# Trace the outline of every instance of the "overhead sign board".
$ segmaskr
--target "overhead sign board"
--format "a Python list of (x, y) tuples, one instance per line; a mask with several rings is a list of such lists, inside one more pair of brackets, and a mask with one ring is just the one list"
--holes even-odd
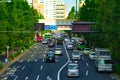
[(44, 30), (57, 30), (57, 25), (46, 25)]

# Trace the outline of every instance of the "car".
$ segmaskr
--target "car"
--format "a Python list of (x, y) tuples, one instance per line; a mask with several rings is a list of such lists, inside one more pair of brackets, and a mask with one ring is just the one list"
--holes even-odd
[(76, 61), (80, 60), (80, 54), (79, 50), (74, 50), (72, 54), (72, 60), (78, 60)]
[(79, 67), (78, 63), (74, 62), (69, 62), (67, 66), (67, 70), (68, 74), (67, 72), (68, 76), (69, 77), (79, 77)]
[(49, 43), (48, 42), (47, 39), (42, 39), (42, 43), (45, 44)]
[(63, 49), (59, 47), (55, 49), (55, 55), (63, 55), (62, 50)]
[(89, 55), (89, 59), (91, 60), (95, 60), (96, 55), (95, 54), (95, 50), (93, 49), (91, 49)]
[(52, 51), (48, 51), (46, 54), (46, 58), (45, 56), (46, 62), (55, 62), (55, 53)]
[(52, 41), (49, 41), (48, 43), (48, 47), (54, 47), (55, 45), (56, 44)]
[(68, 42), (66, 45), (66, 48), (69, 49), (74, 49), (74, 46), (72, 42)]
[(84, 54), (89, 54), (90, 52), (90, 48), (84, 48), (83, 53)]

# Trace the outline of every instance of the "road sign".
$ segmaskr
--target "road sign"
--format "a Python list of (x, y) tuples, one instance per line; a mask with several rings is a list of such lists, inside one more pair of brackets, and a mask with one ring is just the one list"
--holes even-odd
[(46, 25), (44, 30), (57, 30), (57, 25)]

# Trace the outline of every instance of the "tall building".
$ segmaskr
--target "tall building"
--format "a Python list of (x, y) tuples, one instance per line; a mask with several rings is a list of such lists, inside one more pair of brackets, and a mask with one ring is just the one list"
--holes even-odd
[(44, 0), (44, 15), (45, 19), (56, 19), (56, 0)]
[(56, 6), (56, 19), (65, 19), (66, 17), (66, 4), (61, 2), (62, 3), (57, 3)]

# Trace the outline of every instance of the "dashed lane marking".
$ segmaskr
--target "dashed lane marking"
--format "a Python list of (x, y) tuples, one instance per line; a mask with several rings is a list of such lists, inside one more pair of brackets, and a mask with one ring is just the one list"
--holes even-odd
[(44, 69), (43, 68), (43, 65), (41, 65), (40, 70)]
[(29, 79), (28, 75), (26, 78), (25, 76), (25, 80), (28, 80)]
[(39, 76), (40, 77), (38, 74), (36, 80), (39, 80)]
[(88, 76), (88, 71), (86, 71), (86, 76)]
[(13, 79), (16, 80), (17, 80), (18, 76), (17, 76)]
[(22, 70), (24, 70), (26, 66), (23, 66)]

